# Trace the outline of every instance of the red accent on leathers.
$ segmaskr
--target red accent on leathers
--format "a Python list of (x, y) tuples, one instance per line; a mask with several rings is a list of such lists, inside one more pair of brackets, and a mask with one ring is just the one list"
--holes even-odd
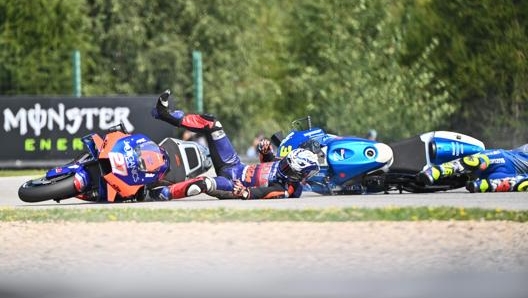
[(199, 115), (197, 114), (188, 114), (183, 117), (182, 122), (182, 126), (190, 128), (197, 128), (201, 129), (206, 127), (211, 128), (214, 126), (214, 122), (205, 119)]
[(510, 179), (503, 179), (498, 185), (495, 190), (497, 192), (506, 192), (510, 191), (511, 186), (509, 180)]
[(182, 198), (187, 197), (187, 191), (189, 187), (190, 186), (195, 183), (204, 179), (203, 177), (198, 177), (189, 180), (173, 184), (169, 186), (170, 193), (171, 195), (171, 199), (178, 199)]

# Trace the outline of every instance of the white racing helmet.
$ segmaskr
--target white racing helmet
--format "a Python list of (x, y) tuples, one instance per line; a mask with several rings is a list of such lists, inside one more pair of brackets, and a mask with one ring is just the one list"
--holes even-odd
[(310, 151), (302, 148), (298, 148), (293, 150), (284, 158), (279, 162), (279, 172), (286, 177), (291, 181), (297, 182), (311, 177), (318, 173), (320, 169), (317, 155)]

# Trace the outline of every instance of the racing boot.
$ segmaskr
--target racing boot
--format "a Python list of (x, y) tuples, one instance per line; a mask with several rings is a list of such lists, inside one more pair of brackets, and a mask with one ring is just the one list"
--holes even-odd
[(169, 187), (164, 186), (160, 186), (150, 190), (149, 193), (149, 200), (152, 201), (166, 201), (170, 200), (170, 192)]
[(527, 191), (528, 193), (528, 177), (524, 177), (522, 180), (518, 181), (516, 185), (514, 187), (514, 191), (517, 191), (522, 192)]
[(467, 172), (464, 166), (459, 159), (453, 161), (444, 163), (440, 165), (435, 165), (428, 167), (419, 173), (417, 175), (417, 180), (427, 185), (432, 185), (441, 178), (447, 177), (462, 173)]
[(173, 184), (169, 186), (162, 187), (158, 195), (158, 200), (167, 200), (178, 199), (197, 195), (203, 193), (209, 193), (216, 189), (216, 183), (213, 178), (205, 177), (198, 177), (189, 180)]
[(156, 102), (156, 106), (151, 110), (151, 115), (155, 118), (166, 122), (177, 127), (181, 127), (182, 122), (184, 115), (183, 111), (178, 110), (170, 111), (169, 107), (169, 103), (168, 99), (169, 99), (171, 93), (169, 89), (168, 89), (160, 95)]
[(523, 188), (528, 187), (528, 183), (523, 186), (522, 180), (520, 184), (515, 177), (506, 177), (508, 178), (488, 179), (478, 179), (474, 181), (470, 181), (466, 184), (466, 188), (470, 193), (479, 192), (500, 192), (519, 191), (523, 191)]
[(490, 189), (490, 185), (487, 179), (477, 179), (479, 180), (472, 181), (468, 181), (466, 184), (466, 188), (470, 193), (481, 192), (485, 192), (489, 190)]
[(166, 89), (158, 98), (155, 106), (152, 110), (151, 113), (153, 117), (157, 119), (161, 119), (165, 114), (170, 114), (168, 100), (171, 93), (170, 89)]
[(426, 185), (433, 185), (435, 181), (439, 179), (441, 175), (441, 171), (438, 166), (431, 166), (422, 171), (417, 174), (417, 180), (422, 183)]

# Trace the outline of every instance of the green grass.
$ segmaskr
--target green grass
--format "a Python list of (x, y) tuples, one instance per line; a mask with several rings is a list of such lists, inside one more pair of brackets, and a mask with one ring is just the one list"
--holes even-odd
[(442, 221), (451, 220), (502, 220), (518, 222), (528, 222), (528, 211), (510, 211), (497, 209), (493, 210), (474, 208), (470, 209), (446, 207), (431, 208), (425, 207), (413, 208), (405, 207), (401, 208), (395, 207), (374, 209), (362, 208), (341, 208), (294, 210), (260, 209), (256, 210), (243, 210), (219, 208), (211, 209), (167, 209), (135, 208), (92, 208), (80, 209), (62, 208), (40, 209), (12, 208), (0, 208), (0, 221), (25, 221), (48, 222), (64, 221), (79, 222), (101, 222), (124, 221), (149, 222), (283, 222), (287, 221), (296, 222), (339, 222), (362, 221), (421, 221), (438, 220)]
[(3, 169), (1, 170), (0, 171), (0, 177), (5, 177), (24, 176), (36, 176), (34, 177), (42, 176), (45, 174), (46, 170), (34, 169), (14, 170), (9, 170)]

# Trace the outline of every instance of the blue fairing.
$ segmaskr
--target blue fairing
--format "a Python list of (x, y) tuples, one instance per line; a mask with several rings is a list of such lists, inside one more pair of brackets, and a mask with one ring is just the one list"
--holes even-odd
[(434, 137), (432, 141), (432, 145), (435, 149), (436, 155), (431, 157), (431, 163), (436, 164), (441, 164), (461, 157), (478, 153), (484, 150), (484, 146), (482, 146), (451, 139)]
[(79, 165), (68, 165), (64, 166), (58, 167), (48, 170), (45, 177), (48, 179), (50, 179), (61, 176), (68, 176), (75, 173), (81, 169)]
[(378, 151), (375, 145), (377, 142), (359, 138), (351, 137), (343, 137), (329, 140), (325, 145), (327, 146), (327, 161), (331, 170), (334, 174), (334, 181), (336, 184), (340, 184), (362, 174), (364, 174), (382, 167), (386, 164), (385, 162), (381, 163), (376, 161), (376, 156), (378, 155)]
[(321, 166), (320, 169), (319, 173), (309, 179), (308, 183), (303, 186), (303, 191), (312, 191), (318, 193), (326, 194), (331, 192), (327, 178), (329, 167), (327, 166)]
[(98, 151), (95, 146), (95, 141), (94, 143), (92, 136), (95, 134), (90, 134), (82, 138), (82, 140), (90, 155), (90, 157), (82, 162), (76, 161), (76, 163), (61, 166), (48, 170), (46, 174), (46, 178), (49, 179), (55, 178), (61, 176), (67, 176), (72, 175), (77, 173), (81, 173), (82, 175), (86, 175), (86, 171), (84, 168), (83, 164), (88, 161), (97, 160)]
[(82, 140), (83, 143), (88, 150), (88, 151), (93, 158), (97, 158), (99, 152), (93, 139), (94, 133), (88, 135), (83, 137)]
[(282, 141), (279, 147), (278, 153), (279, 157), (284, 157), (292, 150), (300, 147), (300, 145), (311, 139), (316, 141), (322, 144), (333, 137), (333, 136), (325, 133), (322, 129), (318, 128), (311, 128), (313, 129), (298, 131), (293, 131), (288, 134)]

